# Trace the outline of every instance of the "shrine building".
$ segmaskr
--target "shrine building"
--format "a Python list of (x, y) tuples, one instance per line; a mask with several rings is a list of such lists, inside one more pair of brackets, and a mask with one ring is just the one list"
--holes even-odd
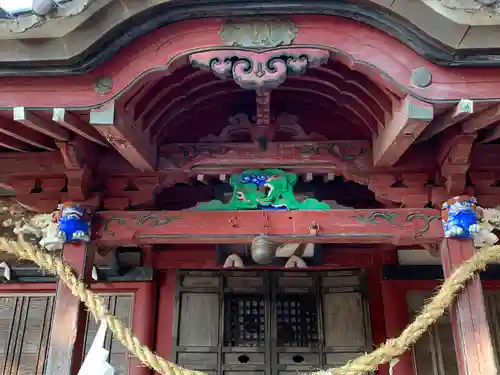
[[(479, 0), (256, 1), (218, 0), (94, 0), (34, 1), (32, 9), (0, 11), (0, 178), (2, 237), (34, 226), (30, 241), (63, 258), (145, 346), (180, 366), (213, 375), (291, 375), (340, 366), (398, 336), (447, 277), (480, 247), (498, 242), (500, 194), (500, 2)], [(32, 264), (0, 252), (0, 375), (77, 375), (99, 325), (59, 279)], [(449, 310), (407, 353), (376, 370), (378, 375), (499, 375), (500, 341), (500, 265), (492, 264), (469, 283)], [(90, 216), (91, 239), (61, 240), (61, 221), (56, 237), (48, 239), (51, 213), (82, 206)], [(142, 365), (109, 332), (104, 343), (116, 375), (151, 375), (157, 373)], [(453, 211), (444, 202), (468, 205), (470, 212), (491, 215), (465, 228), (453, 224)], [(50, 218), (42, 229), (37, 218)]]

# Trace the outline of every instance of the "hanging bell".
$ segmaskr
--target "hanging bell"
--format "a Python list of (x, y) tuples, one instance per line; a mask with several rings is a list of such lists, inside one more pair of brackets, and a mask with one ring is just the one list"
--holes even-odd
[(279, 245), (269, 239), (269, 237), (263, 236), (258, 236), (253, 239), (251, 246), (251, 256), (254, 262), (261, 265), (267, 265), (271, 263), (275, 257), (276, 250)]

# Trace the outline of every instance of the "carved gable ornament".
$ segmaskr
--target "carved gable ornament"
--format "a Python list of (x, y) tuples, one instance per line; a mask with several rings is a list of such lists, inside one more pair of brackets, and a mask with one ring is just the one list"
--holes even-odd
[(296, 37), (298, 30), (294, 23), (288, 20), (283, 20), (275, 18), (264, 18), (262, 19), (251, 19), (228, 21), (223, 24), (219, 34), (223, 41), (231, 46), (247, 48), (272, 48), (284, 45), (290, 45)]

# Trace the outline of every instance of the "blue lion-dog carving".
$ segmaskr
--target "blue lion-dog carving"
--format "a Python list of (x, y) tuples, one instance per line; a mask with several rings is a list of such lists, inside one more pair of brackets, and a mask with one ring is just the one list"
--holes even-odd
[(71, 202), (58, 205), (58, 210), (55, 214), (54, 219), (58, 224), (59, 234), (65, 243), (85, 242), (89, 242), (91, 237), (90, 230), (90, 214), (87, 209), (77, 204)]
[(464, 195), (461, 195), (450, 199), (442, 204), (442, 219), (444, 227), (444, 233), (446, 238), (471, 238), (480, 231), (481, 228), (479, 223), (481, 216), (481, 210), (478, 206), (475, 198)]

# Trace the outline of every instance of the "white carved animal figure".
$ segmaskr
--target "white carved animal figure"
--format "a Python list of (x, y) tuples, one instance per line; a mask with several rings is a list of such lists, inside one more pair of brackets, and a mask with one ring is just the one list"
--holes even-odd
[(53, 251), (62, 249), (64, 244), (64, 239), (59, 231), (57, 223), (54, 223), (52, 214), (39, 214), (34, 216), (24, 223), (18, 222), (15, 223), (14, 233), (18, 235), (31, 235), (37, 238), (39, 245), (50, 251)]
[(500, 209), (496, 208), (483, 208), (482, 210), (482, 214), (481, 227), (482, 227), (491, 231), (495, 229), (500, 229)]
[(480, 248), (486, 246), (491, 246), (498, 242), (498, 237), (489, 230), (485, 228), (481, 228), (479, 232), (474, 234), (473, 235), (473, 239), (474, 245), (476, 248)]
[(497, 243), (499, 239), (492, 231), (500, 229), (500, 209), (496, 208), (480, 208), (480, 214), (481, 220), (479, 224), (480, 228), (479, 232), (473, 234), (474, 246), (478, 248), (486, 246), (491, 246)]

